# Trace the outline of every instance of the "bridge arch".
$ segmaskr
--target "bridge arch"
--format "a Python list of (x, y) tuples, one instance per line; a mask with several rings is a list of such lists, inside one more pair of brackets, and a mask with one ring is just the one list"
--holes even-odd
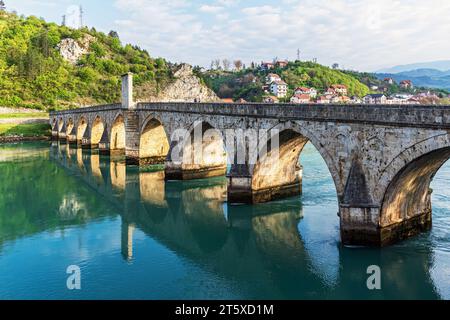
[(377, 187), (375, 190), (375, 196), (380, 199), (381, 204), (380, 215), (380, 224), (381, 228), (386, 228), (397, 229), (390, 236), (396, 240), (403, 238), (427, 229), (431, 226), (431, 194), (430, 185), (434, 177), (438, 171), (450, 157), (450, 135), (446, 134), (442, 134), (429, 138), (410, 147), (398, 155), (386, 168), (382, 173)]
[[(334, 183), (337, 193), (337, 198), (343, 191), (343, 182), (336, 167), (333, 159), (321, 142), (308, 130), (303, 126), (295, 122), (288, 121), (276, 125), (269, 130), (268, 135), (272, 132), (278, 132), (278, 138), (279, 146), (278, 150), (271, 150), (274, 137), (268, 137), (267, 146), (267, 152), (261, 153), (259, 158), (252, 171), (251, 189), (255, 191), (258, 190), (267, 190), (266, 196), (262, 196), (261, 201), (271, 200), (275, 189), (292, 189), (301, 191), (302, 175), (302, 168), (299, 162), (300, 155), (308, 142), (312, 144), (321, 156), (326, 164)], [(269, 198), (264, 200), (267, 195)], [(288, 195), (290, 191), (286, 191)]]
[(78, 122), (77, 129), (77, 141), (81, 143), (82, 140), (87, 128), (88, 124), (88, 123), (85, 117), (81, 117)]
[(155, 164), (164, 163), (168, 154), (170, 147), (167, 133), (161, 120), (156, 117), (150, 116), (144, 122), (140, 132), (139, 154), (140, 162), (143, 164)]
[(123, 114), (119, 113), (114, 120), (111, 127), (110, 148), (112, 152), (124, 152), (126, 145), (126, 135), (125, 124)]
[(63, 129), (64, 125), (64, 123), (65, 123), (63, 118), (61, 117), (58, 121), (58, 132), (61, 133)]
[(52, 131), (58, 131), (58, 124), (56, 116), (54, 119), (53, 117), (52, 124)]
[(72, 118), (69, 118), (67, 122), (67, 126), (66, 130), (67, 128), (66, 134), (67, 132), (67, 136), (71, 135), (74, 128), (74, 122)]
[[(227, 159), (223, 136), (222, 132), (208, 121), (197, 121), (188, 128), (188, 135), (184, 141), (183, 152), (183, 163), (187, 168), (192, 166), (201, 168), (222, 167), (227, 165)], [(197, 139), (196, 133), (201, 134)]]
[(227, 168), (227, 156), (224, 143), (223, 136), (220, 130), (207, 121), (195, 121), (186, 129), (174, 134), (172, 140), (169, 160), (166, 167), (166, 176), (184, 180), (191, 179), (198, 179), (225, 175)]
[(95, 148), (96, 147), (97, 147), (101, 140), (105, 129), (105, 125), (100, 116), (98, 114), (94, 119), (91, 130), (91, 146)]

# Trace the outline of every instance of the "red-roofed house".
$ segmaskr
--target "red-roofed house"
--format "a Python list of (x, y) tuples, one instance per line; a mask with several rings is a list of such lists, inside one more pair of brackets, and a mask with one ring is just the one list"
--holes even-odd
[(261, 64), (261, 68), (262, 70), (266, 70), (266, 71), (274, 68), (275, 67), (274, 63), (270, 62), (262, 62)]
[(263, 100), (264, 103), (278, 103), (279, 101), (277, 97), (273, 96), (266, 96), (268, 97), (264, 97)]
[(335, 92), (338, 94), (343, 95), (347, 95), (348, 90), (346, 86), (345, 85), (337, 84), (336, 85), (332, 85), (331, 88)]
[(270, 73), (266, 76), (266, 78), (265, 79), (267, 84), (269, 84), (275, 81), (282, 80), (280, 76), (278, 74)]
[(291, 103), (300, 104), (304, 104), (309, 103), (311, 102), (311, 98), (309, 94), (296, 94), (290, 99)]
[(317, 91), (315, 88), (299, 87), (295, 89), (294, 94), (294, 95), (298, 95), (307, 94), (312, 98), (316, 98), (317, 96)]
[(279, 68), (284, 68), (288, 66), (288, 61), (286, 60), (280, 60), (276, 62), (275, 65)]
[(411, 80), (402, 80), (400, 83), (400, 87), (403, 89), (411, 89), (413, 88), (413, 84)]

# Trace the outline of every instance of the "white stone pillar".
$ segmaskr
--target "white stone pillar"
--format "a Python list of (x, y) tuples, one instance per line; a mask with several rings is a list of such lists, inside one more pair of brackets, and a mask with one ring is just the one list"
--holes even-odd
[(132, 73), (128, 73), (123, 75), (122, 76), (122, 107), (125, 108), (130, 109), (134, 107), (133, 94), (133, 77)]

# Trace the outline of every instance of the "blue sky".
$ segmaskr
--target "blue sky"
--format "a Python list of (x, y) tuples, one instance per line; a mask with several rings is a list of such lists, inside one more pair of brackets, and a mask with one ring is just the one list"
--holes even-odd
[(75, 0), (4, 0), (9, 10), (15, 10), (26, 15), (34, 14), (50, 21), (61, 22), (61, 17), (71, 6), (80, 4), (84, 7), (86, 24), (102, 31), (117, 30), (123, 42), (136, 44), (148, 50), (152, 56), (161, 56), (173, 61), (209, 66), (211, 60), (216, 58), (241, 59), (246, 63), (253, 61), (271, 60), (275, 57), (295, 59), (297, 50), (301, 50), (301, 58), (308, 61), (316, 57), (320, 63), (327, 65), (337, 62), (344, 68), (371, 71), (394, 65), (439, 60), (450, 60), (450, 24), (448, 20), (450, 13), (450, 0), (283, 0), (275, 1), (259, 0), (192, 0), (110, 0)]

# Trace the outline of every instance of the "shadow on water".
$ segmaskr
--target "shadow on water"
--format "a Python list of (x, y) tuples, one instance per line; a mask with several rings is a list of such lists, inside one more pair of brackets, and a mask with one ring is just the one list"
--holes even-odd
[[(399, 299), (420, 298), (435, 299), (439, 297), (430, 274), (433, 264), (433, 251), (430, 245), (413, 245), (409, 242), (383, 249), (343, 248), (338, 241), (337, 217), (335, 211), (328, 212), (326, 204), (308, 202), (309, 195), (305, 195), (303, 202), (296, 198), (252, 206), (231, 206), (226, 203), (226, 179), (222, 178), (177, 182), (164, 182), (164, 172), (144, 172), (135, 167), (125, 166), (124, 158), (103, 156), (93, 151), (83, 150), (60, 144), (51, 146), (34, 144), (30, 149), (25, 145), (11, 146), (12, 153), (22, 152), (21, 158), (25, 159), (33, 154), (32, 161), (17, 162), (17, 158), (10, 158), (2, 151), (0, 170), (4, 182), (0, 186), (0, 263), (3, 244), (50, 230), (87, 226), (100, 219), (112, 219), (120, 216), (120, 258), (129, 263), (141, 259), (135, 252), (142, 250), (136, 236), (139, 232), (156, 241), (169, 251), (229, 283), (233, 290), (223, 296), (229, 298), (277, 299), (307, 299), (311, 298), (342, 299), (347, 298), (370, 299), (395, 298)], [(372, 264), (382, 268), (382, 291), (367, 290), (367, 268)], [(211, 298), (216, 297), (199, 294), (198, 297)], [(123, 298), (127, 298), (127, 291), (123, 289)]]

